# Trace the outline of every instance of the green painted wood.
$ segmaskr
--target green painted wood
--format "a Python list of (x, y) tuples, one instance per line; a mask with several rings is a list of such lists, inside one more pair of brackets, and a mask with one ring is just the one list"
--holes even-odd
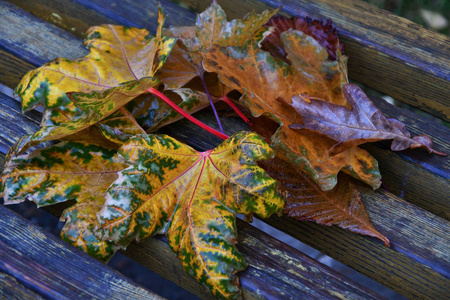
[(12, 276), (20, 284), (26, 288), (29, 294), (37, 294), (48, 299), (163, 299), (133, 282), (121, 274), (59, 239), (3, 206), (0, 206), (0, 228), (0, 274), (8, 274), (9, 281), (0, 281), (0, 290), (9, 283)]
[[(341, 39), (346, 45), (346, 53), (349, 57), (349, 77), (357, 81), (448, 121), (450, 120), (449, 92), (450, 86), (450, 55), (450, 37), (426, 29), (419, 25), (374, 6), (358, 0), (343, 0), (339, 1), (331, 0), (224, 0), (219, 2), (226, 12), (229, 18), (237, 18), (252, 10), (259, 12), (268, 8), (282, 7), (281, 11), (288, 15), (305, 15), (324, 20), (331, 18), (339, 31)], [(199, 0), (182, 0), (184, 4), (197, 11), (202, 11), (208, 6), (210, 2)]]

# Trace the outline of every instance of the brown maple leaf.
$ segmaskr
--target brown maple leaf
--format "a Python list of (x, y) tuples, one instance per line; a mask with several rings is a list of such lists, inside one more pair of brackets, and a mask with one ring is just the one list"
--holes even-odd
[(344, 174), (339, 174), (339, 181), (335, 188), (329, 191), (322, 191), (318, 185), (305, 173), (303, 173), (286, 161), (278, 157), (266, 161), (262, 161), (258, 163), (272, 178), (276, 179), (279, 183), (278, 191), (285, 197), (286, 201), (283, 211), (288, 216), (301, 221), (312, 221), (316, 223), (329, 226), (335, 225), (359, 234), (371, 236), (380, 239), (388, 248), (390, 244), (389, 240), (374, 228), (361, 198), (360, 194), (348, 176)]
[[(271, 145), (287, 159), (306, 172), (325, 190), (333, 189), (337, 181), (336, 175), (342, 168), (375, 188), (381, 183), (376, 160), (365, 151), (358, 148), (351, 149), (335, 157), (329, 157), (328, 150), (333, 144), (333, 140), (324, 136), (303, 134), (290, 129), (289, 125), (301, 122), (301, 116), (293, 109), (278, 99), (284, 99), (289, 102), (292, 96), (306, 93), (313, 94), (317, 87), (301, 81), (298, 69), (272, 57), (268, 52), (262, 51), (254, 41), (250, 41), (242, 46), (223, 47), (213, 46), (205, 55), (204, 66), (207, 71), (218, 73), (220, 78), (224, 84), (244, 94), (241, 101), (251, 112), (254, 117), (266, 116), (278, 123), (279, 127), (271, 138)], [(315, 48), (311, 46), (310, 50), (315, 53)], [(299, 35), (295, 31), (293, 35)]]
[(411, 138), (410, 134), (406, 129), (404, 124), (394, 118), (387, 118), (383, 114), (372, 102), (362, 90), (356, 84), (347, 84), (344, 88), (344, 93), (352, 108), (351, 110), (339, 105), (319, 100), (312, 100), (308, 103), (298, 96), (294, 96), (292, 105), (303, 118), (303, 124), (292, 124), (288, 127), (292, 129), (309, 130), (314, 130), (326, 135), (339, 142), (329, 149), (330, 156), (336, 155), (355, 146), (368, 142), (392, 139), (391, 149), (394, 151), (400, 151), (409, 148), (425, 148), (428, 152), (446, 156), (446, 154), (432, 149), (432, 141), (428, 136), (422, 135)]

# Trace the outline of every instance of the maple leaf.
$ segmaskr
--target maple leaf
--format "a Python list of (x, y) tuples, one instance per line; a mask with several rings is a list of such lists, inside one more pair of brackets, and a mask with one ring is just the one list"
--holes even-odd
[(27, 73), (14, 91), (22, 99), (22, 110), (27, 111), (38, 105), (43, 105), (48, 108), (54, 108), (63, 107), (72, 103), (65, 93), (70, 92), (81, 92), (88, 93), (112, 88), (124, 82), (138, 80), (145, 77), (152, 77), (163, 65), (176, 41), (176, 38), (162, 36), (162, 27), (165, 20), (160, 8), (156, 36), (151, 36), (148, 30), (115, 25), (106, 25), (91, 27), (88, 31), (85, 46), (90, 48), (90, 54), (82, 58), (71, 61), (63, 58), (59, 58)]
[(292, 62), (292, 66), (296, 69), (298, 80), (301, 80), (307, 87), (302, 96), (308, 98), (311, 96), (325, 100), (340, 105), (347, 105), (347, 101), (342, 90), (342, 85), (346, 80), (346, 74), (342, 74), (339, 64), (344, 59), (343, 65), (346, 65), (345, 57), (340, 56), (341, 60), (329, 61), (326, 49), (321, 46), (314, 38), (300, 31), (290, 30), (281, 34), (281, 38), (286, 48), (287, 58)]
[(272, 17), (266, 25), (272, 27), (272, 31), (261, 43), (261, 47), (262, 49), (270, 52), (272, 56), (283, 60), (289, 63), (284, 43), (281, 38), (282, 33), (291, 29), (303, 32), (304, 33), (313, 38), (324, 48), (325, 48), (328, 54), (328, 58), (333, 62), (337, 57), (336, 53), (339, 48), (343, 53), (344, 49), (344, 44), (339, 44), (338, 39), (337, 29), (333, 27), (331, 18), (324, 23), (322, 21), (308, 17), (304, 17), (300, 16), (288, 18), (282, 15), (278, 15)]
[[(279, 123), (279, 128), (271, 138), (272, 146), (286, 159), (304, 171), (320, 185), (323, 190), (330, 190), (336, 185), (338, 172), (343, 169), (375, 188), (380, 186), (380, 177), (377, 162), (368, 152), (358, 148), (353, 148), (334, 157), (328, 156), (328, 149), (335, 143), (331, 139), (318, 135), (313, 136), (294, 131), (288, 128), (289, 125), (301, 122), (301, 117), (290, 106), (279, 100), (280, 98), (289, 101), (295, 95), (308, 94), (309, 84), (298, 80), (297, 70), (284, 62), (274, 58), (267, 52), (260, 49), (255, 41), (250, 41), (242, 46), (222, 47), (214, 46), (205, 55), (204, 65), (207, 71), (217, 73), (224, 84), (243, 93), (241, 101), (251, 112), (254, 117), (266, 116)], [(310, 49), (315, 52), (315, 47)]]
[(103, 239), (113, 241), (120, 245), (126, 245), (134, 239), (138, 240), (160, 233), (166, 233), (170, 246), (178, 255), (186, 272), (210, 288), (214, 295), (226, 298), (238, 296), (238, 280), (235, 273), (246, 268), (245, 260), (235, 247), (237, 240), (235, 220), (236, 212), (248, 215), (257, 214), (264, 218), (281, 211), (284, 201), (276, 192), (277, 182), (271, 178), (257, 165), (256, 161), (267, 159), (274, 154), (270, 147), (256, 134), (241, 132), (226, 140), (215, 149), (200, 153), (168, 136), (145, 135), (137, 136), (122, 146), (119, 152), (131, 166), (120, 173), (119, 177), (108, 190), (106, 204), (98, 214), (100, 227), (98, 232)]
[(198, 15), (195, 26), (172, 27), (163, 32), (169, 36), (178, 38), (178, 46), (174, 47), (174, 50), (168, 58), (167, 62), (158, 74), (158, 78), (165, 83), (167, 89), (177, 88), (181, 87), (197, 76), (202, 76), (204, 71), (202, 66), (203, 54), (207, 49), (214, 45), (226, 46), (241, 45), (249, 39), (253, 39), (259, 42), (271, 31), (262, 26), (279, 10), (266, 10), (260, 14), (252, 13), (246, 14), (242, 20), (236, 19), (229, 22), (223, 9), (217, 3), (213, 3), (206, 10)]
[(332, 191), (322, 191), (318, 185), (308, 176), (304, 173), (295, 168), (289, 163), (277, 157), (266, 161), (259, 162), (259, 164), (269, 175), (280, 183), (278, 190), (286, 198), (286, 202), (283, 212), (289, 216), (301, 221), (311, 221), (328, 226), (335, 225), (353, 232), (378, 238), (387, 246), (389, 246), (389, 240), (375, 229), (370, 220), (360, 195), (348, 176), (340, 174), (338, 183)]
[(105, 199), (104, 195), (106, 190), (118, 177), (117, 172), (128, 166), (118, 158), (116, 149), (105, 146), (97, 141), (97, 144), (90, 144), (82, 142), (64, 142), (45, 148), (37, 150), (29, 154), (16, 157), (7, 162), (1, 178), (0, 197), (4, 197), (4, 204), (13, 204), (27, 200), (35, 202), (39, 206), (45, 206), (74, 199), (78, 202), (63, 213), (62, 220), (67, 220), (61, 234), (63, 238), (91, 255), (104, 260), (108, 260), (118, 248), (113, 243), (97, 239), (93, 233), (94, 225), (96, 218), (95, 214), (101, 207)]
[(326, 135), (339, 142), (331, 147), (330, 151), (330, 155), (336, 155), (350, 148), (363, 143), (383, 140), (392, 139), (391, 149), (394, 151), (400, 151), (409, 148), (413, 148), (424, 147), (430, 154), (435, 153), (441, 155), (447, 155), (444, 153), (438, 152), (432, 149), (432, 141), (428, 136), (422, 135), (411, 138), (403, 123), (393, 118), (387, 118), (382, 113), (370, 100), (358, 86), (353, 84), (347, 84), (344, 88), (344, 93), (352, 108), (351, 110), (344, 107), (323, 101), (317, 100), (311, 100), (311, 103), (307, 103), (299, 97), (294, 96), (292, 106), (303, 116), (303, 124), (291, 124), (289, 128), (298, 129), (304, 128), (317, 131)]
[[(158, 97), (152, 94), (144, 94), (134, 99), (124, 107), (112, 115), (99, 122), (103, 136), (117, 144), (122, 144), (135, 135), (150, 132), (154, 132), (162, 127), (177, 121), (184, 117), (176, 111)], [(205, 93), (186, 88), (182, 88), (163, 92), (163, 94), (184, 111), (189, 114), (194, 113), (207, 107), (210, 105), (209, 99)]]
[[(149, 77), (136, 81), (130, 81), (113, 88), (101, 91), (96, 91), (89, 93), (74, 93), (70, 95), (72, 101), (76, 106), (76, 108), (71, 104), (64, 109), (57, 108), (55, 113), (49, 113), (50, 117), (45, 120), (45, 126), (41, 127), (38, 131), (31, 135), (24, 137), (9, 150), (8, 155), (13, 157), (24, 151), (29, 147), (40, 143), (40, 142), (52, 140), (61, 139), (81, 131), (97, 123), (115, 112), (136, 97), (146, 92), (147, 89), (156, 85), (158, 81)], [(67, 107), (71, 107), (70, 111), (66, 114)]]

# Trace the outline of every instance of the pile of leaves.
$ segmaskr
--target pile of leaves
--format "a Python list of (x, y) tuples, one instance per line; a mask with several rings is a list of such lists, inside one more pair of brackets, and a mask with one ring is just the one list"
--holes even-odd
[[(276, 15), (277, 10), (249, 14), (241, 20), (228, 21), (219, 5), (214, 3), (198, 16), (195, 26), (163, 28), (164, 16), (160, 9), (158, 28), (153, 36), (148, 30), (114, 25), (105, 25), (89, 28), (84, 45), (90, 49), (90, 55), (72, 61), (60, 58), (26, 74), (16, 90), (25, 112), (39, 105), (45, 107), (41, 127), (36, 133), (23, 137), (10, 149), (1, 179), (0, 193), (7, 205), (29, 199), (41, 207), (73, 199), (77, 202), (62, 213), (61, 220), (65, 222), (60, 237), (100, 260), (108, 261), (119, 248), (126, 248), (129, 243), (159, 234), (165, 234), (172, 249), (179, 257), (185, 271), (207, 286), (216, 297), (239, 298), (239, 282), (236, 274), (247, 266), (237, 247), (236, 213), (244, 214), (250, 219), (255, 214), (264, 218), (276, 213), (328, 225), (335, 225), (379, 238), (388, 246), (390, 242), (372, 226), (358, 193), (348, 176), (337, 177), (340, 170), (376, 188), (381, 185), (377, 162), (368, 152), (357, 147), (362, 142), (393, 139), (392, 150), (421, 147), (433, 152), (430, 138), (422, 136), (412, 138), (399, 121), (384, 117), (357, 86), (348, 83), (345, 57), (332, 24), (301, 17), (289, 19)], [(225, 140), (213, 150), (199, 152), (167, 135), (152, 133), (184, 117)], [(190, 115), (209, 106), (218, 115), (214, 103), (224, 101), (247, 122), (252, 130), (227, 137), (218, 117), (220, 131), (208, 127)], [(47, 141), (55, 141), (49, 146), (41, 146)]]

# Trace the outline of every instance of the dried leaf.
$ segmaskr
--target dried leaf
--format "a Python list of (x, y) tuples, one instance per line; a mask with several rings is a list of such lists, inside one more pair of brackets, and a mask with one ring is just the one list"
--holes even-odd
[(202, 64), (203, 56), (203, 52), (214, 45), (226, 46), (241, 45), (245, 42), (250, 39), (260, 42), (270, 31), (262, 26), (279, 10), (266, 10), (260, 14), (252, 13), (247, 14), (242, 20), (238, 19), (228, 22), (226, 15), (220, 5), (213, 3), (210, 7), (198, 15), (195, 26), (174, 27), (163, 32), (169, 36), (179, 38), (178, 46), (174, 48), (174, 52), (169, 57), (167, 63), (158, 74), (158, 76), (168, 89), (180, 88), (194, 78), (203, 74), (204, 70)]
[(281, 39), (281, 34), (290, 29), (302, 32), (318, 41), (323, 48), (325, 48), (328, 54), (328, 58), (333, 62), (336, 58), (337, 49), (344, 51), (344, 44), (339, 45), (337, 31), (332, 24), (332, 20), (328, 19), (325, 24), (319, 20), (306, 17), (294, 17), (288, 18), (282, 15), (278, 15), (271, 18), (269, 22), (265, 25), (268, 26), (273, 27), (272, 33), (264, 39), (261, 44), (262, 49), (270, 52), (272, 56), (287, 62), (290, 60), (286, 57), (287, 53), (285, 51), (287, 47)]
[(286, 202), (283, 212), (289, 216), (301, 221), (311, 221), (328, 226), (335, 225), (353, 232), (378, 238), (387, 246), (389, 246), (389, 240), (375, 229), (370, 221), (369, 217), (358, 191), (346, 175), (340, 175), (338, 183), (334, 189), (330, 191), (324, 191), (304, 173), (299, 171), (286, 161), (276, 157), (276, 158), (258, 163), (273, 178), (277, 180), (280, 184), (278, 188), (279, 192), (284, 195)]
[(243, 93), (242, 103), (247, 106), (255, 117), (265, 115), (280, 124), (279, 128), (271, 138), (272, 146), (289, 161), (309, 175), (325, 190), (330, 190), (336, 185), (338, 172), (343, 169), (375, 188), (380, 186), (380, 176), (376, 160), (367, 152), (358, 148), (354, 148), (334, 157), (328, 156), (328, 149), (333, 145), (334, 141), (328, 138), (318, 135), (313, 136), (297, 132), (288, 128), (289, 125), (301, 122), (301, 117), (288, 105), (277, 99), (282, 98), (289, 102), (293, 95), (308, 93), (309, 86), (298, 80), (295, 69), (282, 61), (274, 58), (268, 52), (260, 50), (255, 42), (249, 42), (239, 47), (212, 47), (205, 56), (204, 65), (207, 71), (218, 73), (220, 78), (224, 84)]
[(85, 46), (90, 48), (90, 53), (86, 57), (71, 61), (63, 58), (59, 58), (27, 73), (18, 86), (15, 92), (22, 99), (22, 107), (25, 112), (39, 105), (43, 105), (48, 108), (54, 108), (63, 107), (71, 103), (66, 94), (68, 92), (81, 92), (88, 93), (112, 88), (124, 82), (138, 80), (144, 77), (152, 77), (163, 64), (175, 43), (176, 39), (162, 36), (162, 29), (164, 18), (160, 9), (159, 14), (159, 22), (156, 36), (151, 36), (147, 30), (115, 25), (106, 25), (91, 27), (88, 31)]
[(347, 105), (347, 101), (343, 94), (342, 87), (346, 80), (346, 74), (341, 73), (339, 65), (340, 62), (346, 65), (345, 58), (341, 57), (342, 60), (329, 61), (327, 52), (325, 48), (321, 47), (318, 41), (302, 32), (289, 30), (281, 34), (281, 38), (286, 48), (287, 58), (292, 62), (292, 66), (296, 69), (298, 80), (300, 80), (308, 87), (301, 97), (308, 98), (311, 96), (325, 100), (340, 105)]
[(120, 153), (131, 166), (120, 173), (119, 179), (109, 188), (105, 205), (98, 215), (100, 225), (99, 232), (103, 238), (124, 245), (135, 239), (139, 240), (160, 233), (165, 233), (171, 247), (178, 255), (186, 272), (210, 288), (214, 295), (226, 298), (237, 296), (239, 292), (236, 272), (244, 269), (246, 265), (243, 258), (235, 246), (237, 239), (235, 220), (236, 212), (248, 215), (256, 214), (265, 217), (282, 210), (284, 201), (275, 191), (277, 183), (272, 179), (255, 163), (273, 156), (273, 150), (255, 133), (239, 133), (220, 144), (216, 149), (200, 153), (168, 136), (141, 135), (132, 139), (121, 148)]
[(344, 88), (344, 93), (352, 108), (352, 111), (344, 107), (323, 101), (317, 100), (311, 100), (311, 103), (307, 103), (300, 97), (294, 96), (292, 106), (303, 116), (303, 124), (292, 124), (289, 128), (298, 129), (306, 129), (318, 131), (326, 135), (339, 142), (331, 147), (330, 151), (330, 155), (336, 155), (348, 149), (366, 142), (371, 142), (383, 140), (392, 139), (391, 149), (394, 151), (400, 151), (409, 148), (416, 148), (421, 147), (426, 149), (430, 154), (435, 153), (441, 155), (447, 155), (432, 149), (432, 142), (430, 138), (423, 135), (411, 138), (403, 123), (393, 118), (386, 118), (382, 113), (370, 100), (358, 86), (353, 84), (347, 84)]
[(98, 240), (93, 234), (94, 223), (96, 219), (95, 215), (105, 200), (104, 194), (106, 190), (118, 177), (117, 172), (124, 169), (128, 166), (118, 158), (116, 149), (100, 144), (90, 144), (79, 142), (63, 142), (56, 145), (37, 150), (30, 154), (13, 158), (6, 164), (1, 178), (0, 197), (4, 197), (5, 204), (13, 204), (27, 200), (35, 202), (39, 206), (44, 206), (75, 199), (78, 203), (68, 209), (63, 213), (62, 220), (67, 220), (61, 234), (64, 239), (95, 257), (107, 260), (113, 255), (117, 248), (112, 243)]

